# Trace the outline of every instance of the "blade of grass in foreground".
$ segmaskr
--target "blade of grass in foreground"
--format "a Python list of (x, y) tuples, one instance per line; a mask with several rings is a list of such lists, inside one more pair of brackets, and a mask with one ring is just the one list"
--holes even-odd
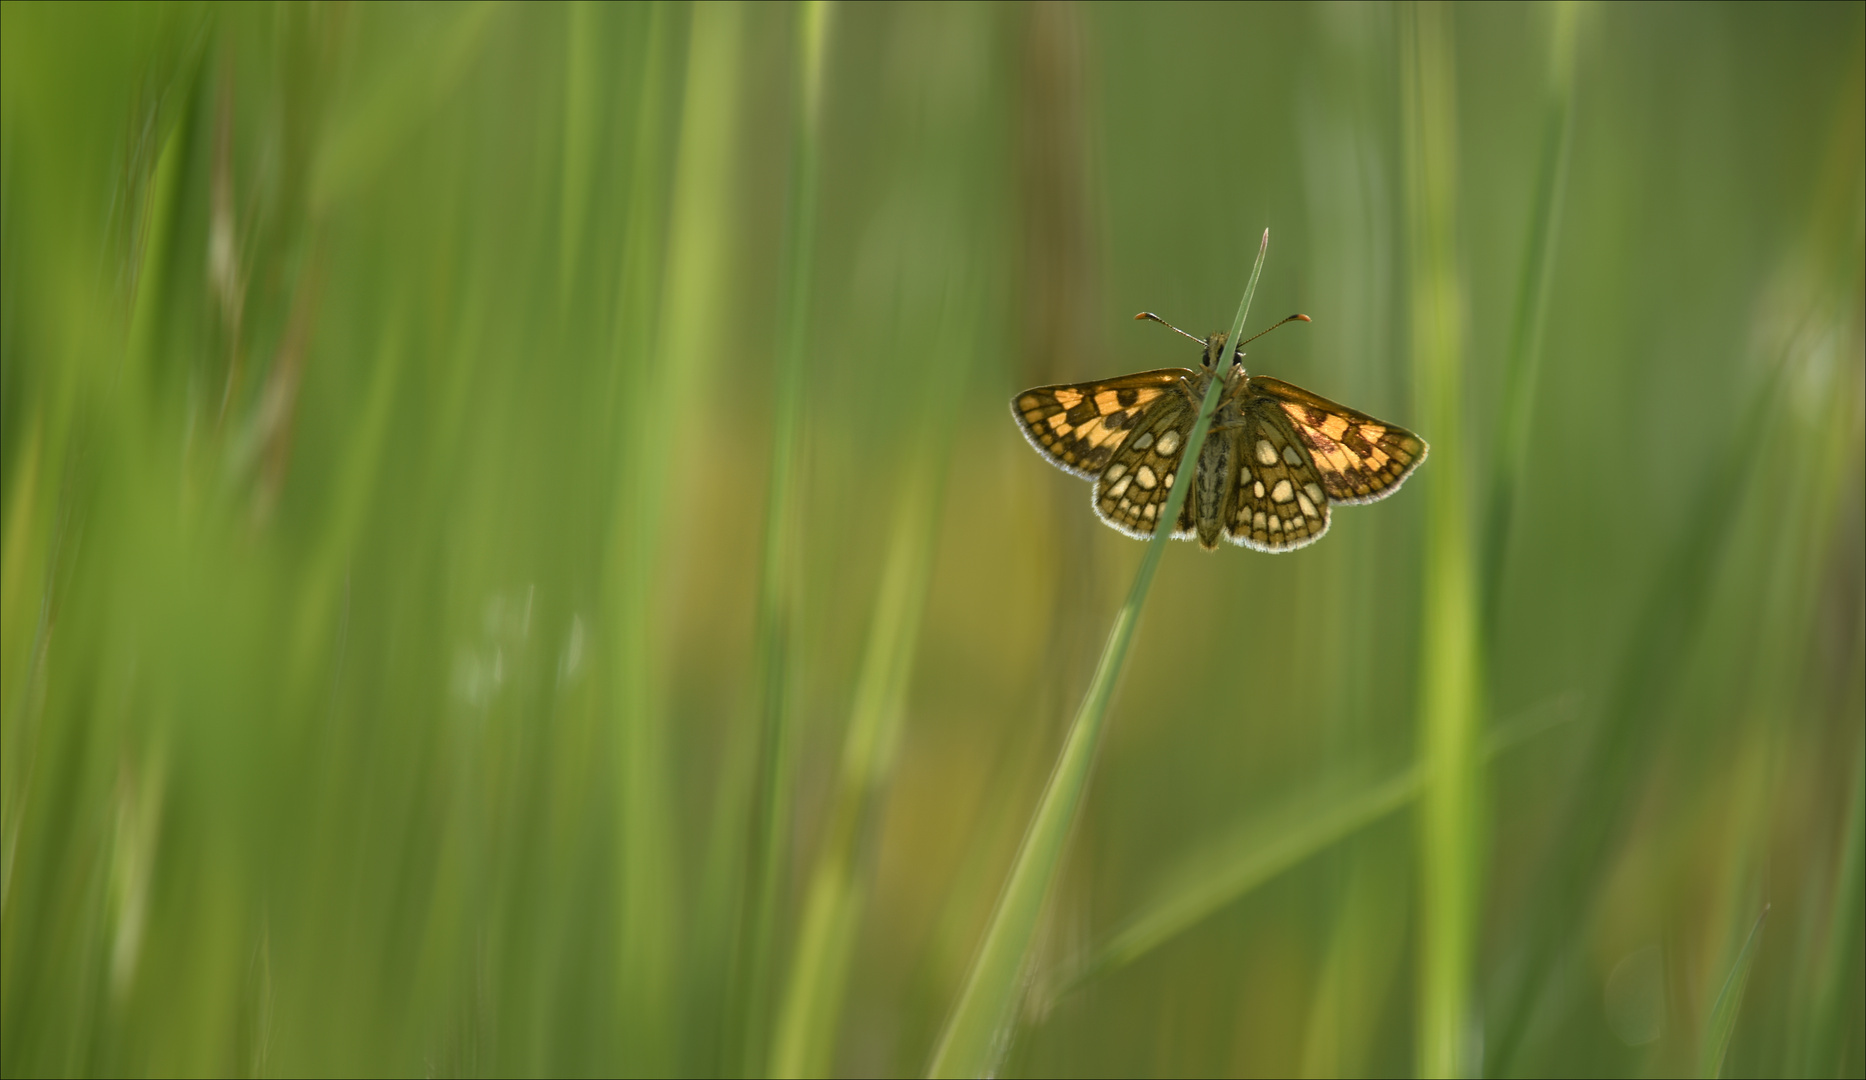
[(1579, 5), (1573, 0), (1554, 5), (1543, 157), (1537, 180), (1534, 209), (1520, 282), (1510, 348), (1505, 365), (1505, 389), (1486, 516), (1481, 587), (1485, 640), (1493, 640), (1496, 628), (1503, 563), (1513, 517), (1514, 496), (1527, 462), (1530, 428), (1541, 359), (1549, 292), (1572, 141), (1573, 68)]
[(595, 5), (587, 0), (573, 0), (566, 13), (563, 161), (560, 172), (557, 301), (559, 323), (564, 323), (577, 297), (577, 268), (588, 217), (588, 192), (593, 174), (590, 165), (600, 134), (598, 123), (599, 86), (597, 73), (596, 44), (598, 29)]
[(1706, 1027), (1700, 1056), (1699, 1077), (1714, 1078), (1720, 1074), (1739, 1012), (1749, 974), (1753, 965), (1769, 909), (1766, 904), (1753, 926), (1744, 945), (1738, 955), (1714, 1005)]
[(889, 549), (855, 692), (830, 818), (805, 896), (796, 945), (775, 1026), (769, 1075), (786, 1078), (828, 1074), (851, 953), (865, 906), (867, 887), (861, 851), (892, 769), (905, 693), (911, 672), (931, 568), (939, 482), (926, 464), (901, 488)]
[[(1737, 559), (1745, 576), (1756, 572), (1734, 547), (1737, 530), (1730, 527), (1733, 498), (1743, 521), (1753, 500), (1765, 498), (1769, 516), (1780, 514), (1779, 460), (1755, 451), (1777, 438), (1776, 431), (1801, 425), (1793, 416), (1793, 340), (1774, 345), (1754, 376), (1753, 387), (1734, 399), (1747, 402), (1743, 417), (1705, 452), (1679, 527), (1663, 549), (1603, 702), (1586, 750), (1570, 775), (1577, 777), (1556, 816), (1537, 881), (1506, 940), (1514, 940), (1521, 955), (1505, 988), (1492, 995), (1485, 1072), (1506, 1076), (1528, 1068), (1530, 1031), (1545, 999), (1558, 994), (1557, 970), (1598, 902), (1601, 882), (1619, 834), (1641, 796), (1669, 730), (1681, 720), (1672, 704), (1686, 683), (1688, 667), (1714, 622), (1706, 620), (1722, 567)], [(1811, 199), (1807, 236), (1821, 238), (1850, 235), (1857, 180), (1857, 114), (1842, 113), (1834, 127), (1831, 158), (1846, 169), (1833, 189), (1848, 196)], [(1858, 295), (1857, 269), (1823, 287), (1850, 299)], [(1818, 298), (1811, 293), (1801, 301), (1818, 309)]]
[(783, 870), (788, 866), (794, 767), (791, 730), (792, 654), (799, 583), (797, 460), (801, 420), (806, 324), (814, 250), (822, 72), (831, 9), (828, 0), (809, 0), (795, 11), (795, 110), (783, 266), (784, 278), (776, 378), (777, 385), (757, 623), (756, 680), (759, 713), (757, 793), (750, 830), (750, 877), (743, 931), (745, 946), (739, 1008), (742, 1074), (758, 1075), (765, 1071), (779, 909), (783, 902)]
[[(673, 71), (665, 58), (674, 30), (667, 4), (653, 4), (642, 15), (645, 46), (636, 80), (634, 143), (629, 172), (613, 348), (619, 440), (607, 601), (615, 628), (611, 692), (616, 738), (618, 909), (616, 913), (617, 1016), (624, 1070), (635, 1075), (656, 1075), (674, 1062), (674, 954), (670, 946), (676, 902), (672, 887), (674, 859), (670, 806), (667, 722), (655, 665), (656, 613), (654, 589), (665, 522), (665, 445), (675, 434), (667, 401), (676, 390), (674, 372), (656, 365), (656, 342), (674, 339), (666, 355), (682, 360), (674, 333), (664, 332), (657, 315), (663, 305), (677, 318), (689, 293), (704, 289), (704, 280), (666, 254), (658, 223), (669, 214), (671, 199), (663, 168), (669, 134)], [(689, 145), (706, 116), (696, 108), (679, 120)], [(687, 237), (693, 210), (676, 216), (678, 236)], [(666, 295), (662, 294), (663, 265), (678, 268)], [(685, 199), (704, 199), (709, 190), (696, 183)]]
[(1416, 1025), (1418, 1070), (1422, 1076), (1462, 1076), (1478, 1065), (1468, 1059), (1468, 1027), (1475, 1021), (1472, 1000), (1485, 813), (1478, 739), (1484, 682), (1472, 545), (1462, 404), (1464, 296), (1456, 249), (1457, 171), (1455, 64), (1449, 12), (1438, 4), (1410, 6), (1401, 22), (1402, 109), (1412, 273), (1412, 347), (1420, 427), (1433, 441), (1437, 466), (1424, 476), (1428, 501), (1424, 550), (1418, 728), (1424, 782), (1419, 817), (1421, 914)]
[[(959, 391), (964, 382), (964, 371), (941, 372), (921, 396), (925, 403), (918, 446), (896, 503), (890, 543), (845, 735), (836, 793), (805, 897), (804, 907), (774, 1034), (769, 1074), (781, 1077), (821, 1076), (830, 1073), (855, 938), (866, 908), (879, 817), (893, 772), (931, 573)], [(947, 312), (935, 355), (974, 356), (981, 350), (965, 331), (976, 326), (976, 303), (951, 301), (957, 283), (949, 283)]]
[[(1175, 872), (1169, 872), (1154, 899), (1121, 926), (1059, 994), (1065, 994), (1088, 981), (1127, 966), (1283, 872), (1412, 803), (1423, 786), (1423, 770), (1416, 765), (1345, 798), (1332, 795), (1249, 821), (1231, 834), (1186, 859)], [(1561, 715), (1550, 716), (1550, 709), (1539, 707), (1492, 732), (1484, 747), (1485, 759), (1499, 755), (1572, 716), (1571, 697), (1552, 702)]]
[[(1004, 1050), (1035, 928), (1077, 812), (1112, 695), (1157, 566), (1192, 484), (1175, 485), (1142, 558), (1128, 597), (1115, 620), (1088, 689), (1067, 734), (1063, 748), (1022, 841), (958, 1003), (942, 1035), (928, 1072), (933, 1077), (970, 1077), (991, 1074)], [(1227, 365), (1221, 362), (1203, 401), (1181, 460), (1196, 462), (1221, 395)], [(1267, 228), (1226, 342), (1239, 341), (1267, 250)]]
[[(1866, 763), (1856, 738), (1847, 822), (1839, 850), (1838, 873), (1831, 891), (1828, 921), (1818, 974), (1815, 980), (1811, 1024), (1812, 1034), (1801, 1050), (1799, 1066), (1791, 1072), (1801, 1075), (1840, 1075), (1844, 1066), (1842, 1034), (1849, 1020), (1845, 1006), (1845, 982), (1861, 953), (1862, 899), (1866, 892), (1866, 794)], [(1852, 696), (1852, 716), (1860, 715), (1858, 692)], [(1857, 625), (1854, 641), (1862, 640)]]

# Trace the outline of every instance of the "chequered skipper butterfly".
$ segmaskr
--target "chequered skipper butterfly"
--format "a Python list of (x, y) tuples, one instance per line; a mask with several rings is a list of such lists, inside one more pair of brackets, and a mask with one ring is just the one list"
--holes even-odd
[[(1272, 377), (1248, 375), (1242, 364), (1242, 346), (1234, 349), (1215, 417), (1193, 473), (1193, 482), (1172, 533), (1173, 539), (1197, 539), (1202, 549), (1216, 550), (1219, 537), (1260, 551), (1281, 552), (1308, 546), (1328, 531), (1330, 505), (1372, 502), (1391, 494), (1427, 455), (1428, 445), (1415, 434)], [(1200, 405), (1225, 353), (1223, 333), (1200, 340), (1205, 350), (1201, 369), (1163, 368), (1096, 382), (1038, 387), (1019, 393), (1012, 401), (1013, 412), (1030, 442), (1058, 468), (1095, 481), (1091, 503), (1104, 522), (1131, 537), (1150, 539), (1175, 479)], [(1135, 318), (1171, 323), (1145, 311)], [(1298, 314), (1282, 321), (1310, 321)]]

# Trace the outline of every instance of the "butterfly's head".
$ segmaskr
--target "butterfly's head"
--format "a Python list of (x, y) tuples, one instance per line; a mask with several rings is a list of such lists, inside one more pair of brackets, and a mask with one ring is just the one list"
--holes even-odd
[[(1201, 340), (1204, 347), (1203, 368), (1209, 372), (1216, 370), (1224, 353), (1227, 334), (1220, 333), (1201, 339), (1174, 326), (1155, 314), (1143, 311), (1135, 316), (1135, 320), (1149, 320), (1158, 322), (1193, 340)], [(1307, 315), (1297, 314), (1287, 317), (1263, 331), (1247, 339), (1231, 351), (1233, 364), (1241, 364), (1243, 356), (1242, 346), (1278, 327), (1292, 321), (1311, 321)]]
[[(1214, 371), (1218, 368), (1224, 352), (1224, 346), (1227, 336), (1223, 333), (1216, 333), (1205, 339), (1205, 348), (1203, 360), (1203, 368), (1208, 371)], [(1233, 351), (1233, 363), (1241, 362), (1242, 355), (1241, 351)]]
[[(1310, 322), (1310, 317), (1301, 313), (1288, 316), (1262, 331), (1246, 339), (1231, 351), (1233, 364), (1241, 365), (1244, 355), (1243, 346), (1279, 327), (1293, 321)], [(1218, 358), (1223, 354), (1226, 334), (1215, 334), (1206, 340), (1206, 349), (1204, 365), (1208, 371), (1216, 368)]]

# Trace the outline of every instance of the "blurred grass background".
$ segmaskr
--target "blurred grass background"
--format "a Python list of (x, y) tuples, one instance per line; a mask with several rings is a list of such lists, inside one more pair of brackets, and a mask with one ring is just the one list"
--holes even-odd
[(1290, 556), (1167, 550), (1067, 852), (992, 1061), (1004, 1075), (1863, 1074), (1862, 861), (1866, 714), (1865, 5), (63, 5), (4, 3), (0, 26), (0, 1073), (915, 1074), (925, 1072), (1141, 547), (1095, 521), (1084, 486), (1031, 453), (1004, 408), (1020, 387), (1193, 362), (1185, 341), (1128, 319), (1143, 307), (1205, 333), (1230, 316), (1264, 225), (1273, 238), (1252, 321), (1313, 315), (1253, 347), (1252, 366), (1420, 431), (1435, 447), (1418, 480), (1381, 505), (1341, 510), (1325, 542)]

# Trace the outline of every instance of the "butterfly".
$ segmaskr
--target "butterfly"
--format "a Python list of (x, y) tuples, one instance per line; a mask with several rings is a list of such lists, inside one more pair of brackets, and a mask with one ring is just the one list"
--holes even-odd
[[(1092, 504), (1101, 520), (1132, 538), (1151, 539), (1172, 488), (1183, 472), (1191, 485), (1171, 534), (1174, 539), (1197, 539), (1202, 549), (1217, 550), (1219, 538), (1264, 552), (1291, 551), (1314, 543), (1329, 529), (1330, 505), (1373, 502), (1393, 493), (1428, 454), (1428, 444), (1410, 431), (1341, 405), (1282, 380), (1246, 373), (1241, 345), (1220, 375), (1226, 334), (1199, 339), (1205, 350), (1200, 370), (1168, 367), (1103, 381), (1038, 387), (1018, 393), (1011, 402), (1014, 415), (1030, 443), (1059, 468), (1094, 481)], [(1194, 469), (1183, 469), (1183, 451), (1211, 380), (1225, 379), (1217, 410)], [(1134, 317), (1171, 324), (1146, 311)], [(1277, 324), (1310, 320), (1297, 314)]]

